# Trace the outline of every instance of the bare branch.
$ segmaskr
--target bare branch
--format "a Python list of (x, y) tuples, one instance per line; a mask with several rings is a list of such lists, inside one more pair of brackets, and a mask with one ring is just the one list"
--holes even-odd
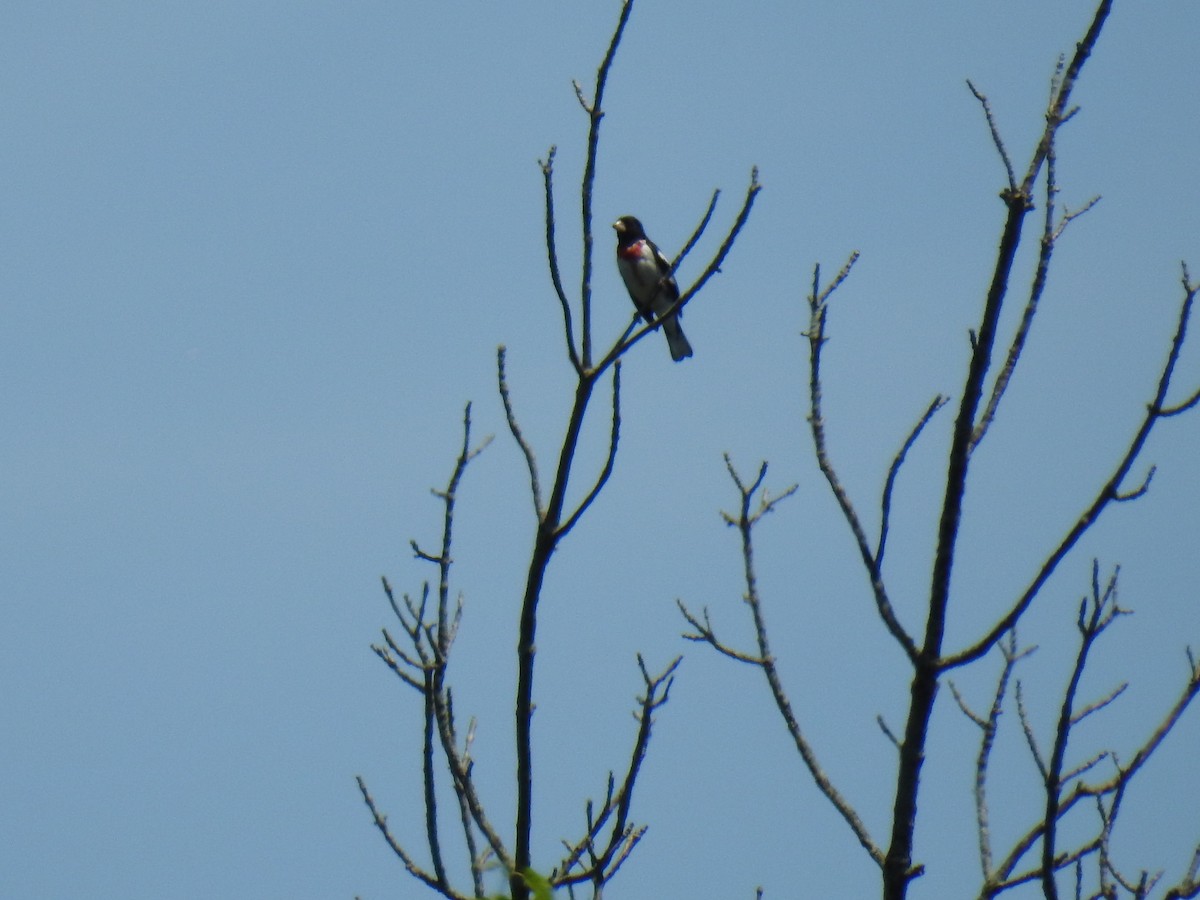
[[(415, 558), (436, 564), (441, 563), (441, 558), (422, 550), (415, 539), (409, 542)], [(438, 492), (433, 492), (436, 497)]]
[(644, 682), (644, 694), (639, 698), (640, 708), (635, 716), (640, 724), (626, 774), (619, 791), (616, 815), (608, 848), (600, 856), (601, 865), (606, 866), (616, 858), (615, 854), (626, 837), (626, 829), (636, 781), (647, 752), (652, 733), (655, 712), (668, 702), (674, 675), (682, 659), (678, 656), (659, 674), (652, 676), (647, 670), (643, 657), (638, 653), (637, 660)]
[(361, 776), (356, 776), (356, 781), (365, 802), (372, 815), (374, 823), (392, 850), (401, 860), (410, 874), (443, 896), (455, 900), (469, 900), (466, 896), (455, 892), (445, 881), (426, 871), (417, 864), (393, 835), (387, 824), (387, 817), (379, 811)]
[(819, 265), (814, 268), (813, 293), (810, 299), (810, 306), (814, 297), (817, 305), (824, 306), (830, 297), (848, 277), (853, 267), (861, 256), (858, 250), (852, 252), (850, 256), (834, 278), (824, 289), (819, 290)]
[(1013, 164), (1002, 139), (988, 98), (977, 89), (969, 78), (966, 83), (974, 97), (980, 103), (985, 115), (986, 120), (994, 144), (1006, 169), (1009, 190), (1015, 191), (1017, 187)]
[[(674, 309), (680, 309), (694, 296), (698, 293), (712, 276), (717, 273), (741, 232), (747, 221), (758, 193), (762, 190), (762, 185), (758, 179), (758, 169), (755, 165), (751, 170), (750, 180), (742, 206), (734, 222), (713, 258), (694, 283), (682, 293)], [(706, 224), (711, 211), (706, 214), (702, 226)]]
[(472, 764), (469, 751), (473, 730), (469, 734), (464, 750), (460, 752), (456, 745), (456, 734), (449, 693), (445, 692), (435, 705), (439, 736), (444, 756), (451, 774), (455, 792), (469, 811), (472, 819), (488, 843), (490, 848), (506, 871), (513, 872), (518, 870), (498, 833), (487, 817), (472, 778)]
[(438, 639), (435, 645), (443, 658), (448, 654), (451, 631), (448, 620), (449, 600), (449, 576), (452, 559), (451, 551), (454, 513), (458, 486), (468, 465), (490, 444), (493, 437), (489, 436), (476, 448), (472, 449), (470, 445), (471, 431), (471, 403), (465, 406), (463, 422), (463, 443), (452, 474), (443, 497), (445, 508), (443, 527), (442, 547), (437, 559), (439, 570), (438, 605)]
[(672, 262), (668, 275), (672, 275), (681, 263), (692, 250), (709, 225), (717, 204), (721, 189), (715, 189), (713, 193), (708, 206), (696, 229)]
[(684, 636), (694, 640), (704, 640), (726, 655), (737, 660), (758, 666), (763, 671), (773, 698), (801, 758), (817, 786), (847, 823), (872, 860), (878, 865), (883, 866), (883, 853), (873, 840), (857, 812), (835, 787), (821, 766), (812, 747), (803, 733), (782, 683), (770, 650), (766, 624), (758, 591), (753, 556), (753, 528), (779, 501), (792, 494), (794, 486), (772, 501), (763, 495), (756, 509), (752, 511), (753, 499), (765, 478), (767, 467), (765, 462), (760, 466), (756, 479), (749, 484), (740, 476), (726, 454), (727, 467), (740, 495), (739, 511), (736, 516), (722, 514), (727, 522), (737, 528), (741, 537), (746, 592), (743, 598), (751, 612), (759, 652), (757, 658), (733, 650), (720, 643), (713, 634), (706, 612), (704, 622), (700, 622), (680, 603), (681, 611), (696, 633)]
[(1052, 140), (1048, 149), (1043, 228), (1038, 259), (1029, 295), (1019, 325), (1009, 348), (1005, 363), (996, 379), (986, 408), (975, 427), (970, 442), (970, 451), (974, 450), (985, 436), (1015, 370), (1024, 347), (1048, 279), (1051, 260), (1057, 239), (1072, 217), (1067, 217), (1056, 227), (1056, 199), (1058, 192), (1055, 145)]
[(498, 388), (503, 404), (509, 429), (525, 458), (530, 476), (531, 492), (536, 515), (539, 521), (543, 520), (545, 514), (542, 499), (539, 473), (533, 449), (524, 437), (515, 417), (506, 375), (506, 347), (500, 346), (497, 353)]
[[(1070, 113), (1064, 113), (1074, 84), (1098, 37), (1111, 5), (1111, 0), (1102, 0), (1091, 25), (1058, 86), (1047, 113), (1045, 130), (1032, 158), (1024, 181), (1015, 190), (1010, 186), (1000, 193), (1007, 210), (981, 320), (972, 344), (972, 350), (952, 435), (942, 505), (938, 528), (925, 629), (919, 653), (912, 657), (914, 666), (909, 709), (896, 784), (891, 836), (884, 871), (884, 900), (902, 899), (914, 874), (912, 858), (919, 787), (931, 719), (940, 678), (947, 667), (942, 659), (953, 568), (959, 534), (972, 445), (984, 384), (991, 363), (1001, 313), (1027, 213), (1032, 207), (1032, 187), (1059, 129)], [(983, 653), (1018, 622), (1019, 615), (1007, 618), (978, 647)]]
[[(591, 363), (591, 286), (593, 246), (592, 221), (592, 196), (595, 177), (600, 127), (603, 116), (603, 98), (612, 64), (633, 7), (633, 0), (624, 0), (608, 49), (597, 72), (592, 102), (587, 102), (578, 83), (574, 84), (576, 95), (589, 120), (589, 128), (584, 171), (581, 189), (581, 215), (583, 246), (581, 282), (581, 302), (583, 323), (580, 371), (588, 370)], [(524, 896), (524, 888), (516, 892)]]
[[(485, 856), (480, 854), (475, 835), (475, 829), (470, 807), (465, 796), (462, 792), (454, 791), (455, 796), (459, 810), (459, 818), (466, 845), (475, 898), (483, 895), (484, 887), (483, 881)], [(467, 744), (469, 756), (469, 746), (474, 734), (474, 722), (472, 721), (468, 733)]]
[(1200, 286), (1190, 284), (1184, 275), (1185, 294), (1181, 304), (1178, 322), (1166, 360), (1161, 370), (1154, 398), (1148, 405), (1146, 414), (1111, 476), (1055, 549), (1045, 561), (1026, 590), (1005, 615), (980, 639), (965, 649), (942, 659), (938, 665), (943, 671), (977, 660), (1008, 630), (1019, 620), (1058, 565), (1111, 502), (1138, 497), (1148, 488), (1149, 478), (1137, 489), (1128, 494), (1122, 494), (1120, 487), (1140, 454), (1154, 426), (1161, 417), (1160, 413), (1184, 342), (1194, 301)]
[(898, 750), (900, 746), (899, 740), (887, 724), (882, 715), (876, 715), (876, 721), (885, 737), (891, 742), (894, 747)]
[(1025, 707), (1022, 685), (1021, 681), (1017, 680), (1015, 686), (1015, 695), (1020, 723), (1033, 759), (1039, 771), (1043, 784), (1049, 778), (1047, 765), (1038, 746), (1035, 733)]
[[(593, 367), (591, 313), (593, 249), (593, 196), (605, 89), (615, 55), (633, 7), (633, 0), (624, 0), (608, 49), (596, 75), (595, 89), (590, 102), (577, 82), (574, 87), (578, 101), (589, 119), (588, 142), (581, 188), (581, 220), (583, 244), (581, 275), (581, 336), (575, 397), (560, 449), (550, 494), (543, 507), (531, 453), (527, 451), (539, 522), (530, 559), (521, 607), (517, 648), (517, 685), (515, 705), (516, 765), (516, 808), (515, 865), (509, 868), (513, 900), (527, 900), (529, 890), (520, 874), (530, 866), (533, 806), (533, 753), (532, 742), (533, 694), (536, 647), (537, 614), (546, 572), (556, 547), (594, 501), (612, 474), (619, 438), (620, 417), (619, 372), (614, 371), (612, 427), (606, 460), (600, 474), (574, 512), (566, 513), (566, 497), (582, 427), (597, 380), (606, 368), (616, 363), (621, 353), (638, 337), (623, 339)], [(640, 839), (641, 830), (623, 826), (606, 864), (593, 869), (593, 895), (598, 899), (607, 880)], [(748, 201), (734, 230), (740, 230), (750, 206)], [(591, 838), (583, 845), (585, 853), (595, 854)], [(701, 226), (701, 230), (712, 214), (712, 204)], [(728, 252), (728, 240), (720, 254)]]
[(973, 711), (962, 696), (957, 687), (952, 680), (948, 680), (947, 685), (957, 705), (962, 713), (972, 722), (982, 729), (987, 729), (989, 721)]
[(948, 402), (948, 398), (937, 394), (918, 422), (914, 427), (893, 460), (887, 476), (881, 502), (881, 520), (879, 541), (874, 556), (874, 563), (878, 568), (882, 569), (890, 518), (891, 501), (896, 479), (908, 452), (932, 417), (939, 410)]
[(703, 623), (690, 611), (681, 600), (677, 599), (677, 605), (686, 621), (695, 630), (681, 634), (685, 639), (696, 642), (704, 642), (709, 644), (720, 653), (734, 660), (756, 666), (762, 666), (762, 658), (735, 649), (721, 641), (716, 636), (711, 624), (707, 607), (703, 611)]
[(619, 441), (621, 419), (620, 414), (620, 363), (618, 359), (613, 368), (612, 418), (608, 453), (604, 467), (590, 491), (567, 521), (557, 529), (559, 539), (570, 531), (579, 519), (596, 498), (612, 474)]
[[(1054, 871), (1057, 872), (1067, 868), (1077, 866), (1081, 861), (1099, 850), (1099, 840), (1097, 839), (1077, 848), (1073, 851), (1061, 854), (1054, 860)], [(996, 882), (990, 889), (990, 897), (1004, 891), (1041, 879), (1042, 875), (1042, 870), (1040, 866)]]
[[(382, 582), (389, 602), (410, 641), (413, 656), (401, 649), (387, 629), (383, 631), (386, 647), (373, 646), (373, 650), (402, 680), (419, 691), (423, 699), (422, 769), (426, 836), (434, 870), (429, 881), (390, 837), (374, 804), (360, 784), (378, 826), (413, 874), (449, 897), (460, 897), (450, 886), (442, 856), (435, 782), (435, 741), (439, 745), (452, 779), (454, 792), (458, 800), (476, 895), (482, 895), (482, 876), (471, 822), (484, 834), (497, 857), (511, 871), (513, 866), (494, 828), (488, 822), (472, 782), (469, 749), (474, 726), (462, 751), (458, 750), (451, 693), (444, 680), (451, 648), (462, 616), (462, 598), (451, 601), (450, 580), (454, 517), (458, 488), (467, 467), (491, 441), (490, 436), (477, 447), (471, 447), (471, 404), (464, 411), (462, 445), (445, 489), (432, 491), (444, 505), (442, 542), (436, 553), (425, 552), (413, 540), (412, 545), (417, 558), (436, 564), (439, 570), (436, 604), (430, 613), (430, 584), (424, 583), (419, 602), (405, 593), (402, 607), (385, 577)], [(414, 672), (404, 670), (397, 658)]]
[[(635, 714), (639, 727), (626, 774), (619, 788), (615, 788), (613, 776), (609, 775), (606, 797), (598, 816), (594, 816), (591, 801), (587, 807), (588, 826), (584, 837), (574, 845), (566, 844), (569, 853), (556, 869), (556, 874), (551, 880), (554, 885), (570, 885), (590, 881), (598, 885), (612, 878), (644, 833), (645, 828), (632, 826), (628, 820), (635, 785), (651, 739), (654, 713), (667, 703), (675, 672), (682, 659), (678, 656), (659, 674), (651, 675), (646, 668), (644, 660), (639, 653), (637, 659), (645, 687), (645, 693), (638, 698), (639, 709)], [(595, 841), (611, 817), (612, 823), (609, 840), (602, 851), (596, 852)], [(585, 851), (591, 854), (591, 864), (577, 873), (571, 871)]]
[(1159, 411), (1160, 417), (1171, 417), (1188, 411), (1196, 406), (1200, 401), (1200, 390), (1197, 390), (1191, 397), (1177, 405), (1168, 408), (1164, 408)]
[[(566, 342), (569, 358), (577, 373), (582, 373), (582, 366), (575, 344), (570, 303), (565, 293), (561, 279), (556, 246), (556, 230), (553, 194), (553, 166), (557, 147), (550, 146), (546, 160), (538, 162), (543, 174), (545, 201), (545, 238), (551, 279), (563, 313)], [(582, 105), (584, 99), (576, 82), (576, 91)]]
[[(442, 854), (435, 779), (435, 748), (439, 741), (460, 803), (460, 811), (472, 802), (482, 828), (488, 827), (470, 781), (470, 762), (467, 753), (460, 754), (455, 745), (452, 703), (449, 688), (445, 686), (445, 671), (462, 613), (462, 597), (451, 603), (450, 586), (454, 516), (458, 487), (469, 463), (490, 443), (490, 436), (477, 447), (471, 447), (471, 403), (464, 409), (462, 445), (445, 489), (431, 491), (444, 504), (442, 541), (437, 553), (424, 552), (415, 541), (410, 542), (416, 556), (437, 566), (439, 571), (436, 604), (430, 613), (430, 583), (423, 584), (419, 602), (405, 593), (402, 607), (386, 578), (381, 581), (389, 603), (411, 644), (411, 654), (402, 649), (387, 629), (382, 630), (386, 646), (373, 645), (372, 649), (405, 683), (419, 691), (423, 700), (422, 778), (426, 839), (434, 869), (432, 875), (420, 868), (390, 834), (382, 817), (360, 778), (360, 788), (381, 832), (410, 872), (449, 898), (461, 896), (451, 888)], [(481, 894), (481, 883), (470, 823), (464, 819), (476, 896)], [(492, 830), (501, 858), (504, 854), (502, 846)]]
[(1095, 754), (1090, 758), (1062, 775), (1061, 783), (1066, 784), (1079, 778), (1101, 763), (1112, 759), (1112, 752), (1106, 750)]
[(1142, 870), (1136, 880), (1123, 875), (1109, 857), (1104, 863), (1104, 867), (1107, 872), (1123, 889), (1127, 891), (1137, 900), (1144, 900), (1160, 879), (1163, 872), (1156, 873), (1152, 877), (1149, 872)]
[[(812, 291), (808, 299), (810, 310), (810, 322), (807, 336), (810, 346), (810, 411), (808, 419), (818, 464), (831, 490), (854, 537), (871, 584), (877, 610), (886, 627), (911, 660), (916, 659), (917, 651), (915, 643), (896, 616), (884, 583), (878, 558), (873, 552), (860, 519), (831, 462), (827, 449), (822, 404), (822, 387), (820, 367), (822, 347), (826, 341), (825, 330), (828, 298), (845, 279), (859, 256), (855, 251), (830, 284), (822, 290), (820, 286), (820, 267), (815, 265)], [(881, 546), (884, 533), (881, 528)]]
[(1068, 109), (1070, 96), (1080, 73), (1095, 46), (1112, 7), (1112, 0), (1101, 0), (1094, 15), (1092, 23), (1081, 41), (1076, 44), (1076, 51), (1062, 76), (1047, 113), (1047, 124), (1038, 147), (1033, 156), (1020, 189), (1021, 193), (1029, 194), (1060, 127), (1074, 116), (1078, 109)]
[(1170, 888), (1164, 895), (1164, 900), (1189, 900), (1200, 896), (1200, 846), (1198, 846), (1194, 853), (1192, 861), (1187, 871), (1178, 884)]
[[(585, 804), (585, 814), (586, 828), (584, 835), (574, 844), (562, 841), (568, 853), (551, 874), (552, 882), (569, 886), (593, 879), (596, 874), (596, 865), (595, 840), (611, 817), (615, 807), (615, 799), (616, 788), (614, 774), (610, 771), (608, 775), (604, 800), (600, 807), (599, 815), (595, 815), (594, 800), (588, 799)], [(586, 852), (592, 863), (579, 876), (572, 876), (571, 872), (579, 863)]]
[[(1171, 407), (1165, 407), (1159, 404), (1157, 408), (1157, 414), (1161, 417), (1172, 417), (1188, 411), (1200, 403), (1200, 390), (1197, 390), (1187, 399)], [(1181, 283), (1186, 297), (1193, 301), (1200, 289), (1200, 282), (1191, 282), (1187, 262), (1181, 262)]]
[(1087, 717), (1103, 709), (1116, 700), (1128, 687), (1128, 682), (1124, 682), (1105, 696), (1082, 707), (1073, 713), (1070, 724), (1072, 727)]
[[(1141, 769), (1169, 734), (1200, 691), (1200, 669), (1193, 669), (1191, 675), (1175, 705), (1160, 722), (1158, 726), (1134, 756), (1129, 764), (1121, 769), (1120, 780), (1126, 782)], [(1096, 788), (1092, 788), (1093, 794)]]
[(1129, 491), (1115, 491), (1112, 498), (1113, 502), (1126, 502), (1138, 499), (1147, 493), (1153, 478), (1156, 473), (1156, 466), (1152, 465), (1147, 472), (1145, 477), (1139, 486)]
[(440, 884), (448, 884), (445, 867), (442, 856), (438, 820), (438, 810), (436, 793), (434, 748), (437, 725), (437, 713), (436, 709), (442, 672), (436, 668), (425, 671), (425, 688), (423, 692), (423, 712), (422, 767), (427, 841), (435, 874)]
[[(1103, 881), (1105, 877), (1121, 878), (1113, 869), (1108, 849), (1109, 838), (1125, 792), (1136, 774), (1160, 745), (1200, 690), (1200, 669), (1189, 659), (1189, 678), (1181, 696), (1138, 750), (1130, 763), (1122, 767), (1113, 751), (1101, 751), (1069, 772), (1054, 776), (1055, 762), (1042, 763), (1025, 710), (1019, 681), (1017, 687), (1018, 710), (1026, 736), (1047, 786), (1056, 780), (1060, 787), (1072, 784), (1065, 794), (1060, 791), (1055, 810), (1051, 834), (1064, 817), (1083, 800), (1094, 798), (1103, 828), (1097, 836), (1072, 851), (1054, 854), (1052, 872), (1062, 871), (1064, 860), (1077, 859), (1098, 851), (1103, 897)], [(980, 897), (993, 897), (1005, 890), (1035, 879), (1044, 881), (1046, 871), (1045, 848), (1048, 819), (1044, 816), (1018, 840), (1003, 861), (986, 880)], [(1082, 643), (1090, 643), (1124, 612), (1116, 606), (1116, 583), (1111, 577), (1102, 588), (1094, 567), (1092, 596), (1080, 624)], [(1039, 865), (1018, 875), (1012, 874), (1019, 862), (1039, 840), (1043, 840), (1043, 858)], [(1105, 760), (1112, 763), (1115, 773), (1108, 779), (1091, 784), (1084, 783), (1083, 776)], [(1068, 714), (1067, 734), (1081, 717)], [(1056, 733), (1061, 733), (1063, 717), (1061, 712)], [(1064, 696), (1069, 698), (1073, 687), (1069, 684)], [(1055, 753), (1059, 751), (1060, 740), (1056, 737)], [(1073, 672), (1080, 666), (1078, 654)], [(1108, 808), (1104, 804), (1105, 798), (1111, 799)], [(1064, 710), (1069, 703), (1064, 698)]]
[[(424, 682), (419, 680), (403, 669), (387, 649), (376, 645), (370, 645), (374, 653), (404, 682), (419, 692), (424, 692)], [(404, 663), (420, 671), (422, 667), (417, 662), (401, 652), (397, 652)], [(386, 641), (393, 649), (396, 649), (391, 637), (385, 629), (383, 633)]]
[(1076, 693), (1094, 643), (1120, 613), (1116, 598), (1118, 570), (1114, 571), (1102, 592), (1100, 585), (1098, 560), (1093, 560), (1092, 575), (1092, 595), (1081, 603), (1078, 625), (1081, 640), (1063, 698), (1056, 726), (1051, 758), (1045, 773), (1045, 807), (1042, 829), (1042, 887), (1046, 900), (1058, 900), (1055, 862), (1057, 858), (1057, 828), (1062, 800), (1063, 770), (1065, 756), (1072, 729), (1078, 720), (1074, 711)]
[(979, 752), (976, 759), (974, 792), (980, 859), (986, 894), (989, 886), (993, 884), (996, 876), (992, 868), (993, 857), (990, 828), (990, 810), (987, 798), (987, 784), (991, 755), (999, 725), (999, 721), (1011, 676), (1016, 664), (1034, 651), (1033, 647), (1018, 650), (1016, 631), (1010, 633), (1000, 645), (1004, 663), (993, 694), (993, 700), (986, 718), (970, 716), (980, 727), (982, 732)]
[(1098, 195), (1090, 199), (1078, 210), (1069, 211), (1065, 208), (1057, 226), (1054, 231), (1053, 237), (1056, 241), (1065, 231), (1067, 226), (1076, 219), (1087, 213), (1099, 203), (1102, 198)]

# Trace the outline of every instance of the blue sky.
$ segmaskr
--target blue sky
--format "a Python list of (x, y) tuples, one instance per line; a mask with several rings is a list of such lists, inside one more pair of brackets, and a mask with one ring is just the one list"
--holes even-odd
[[(352, 777), (363, 774), (400, 835), (419, 851), (418, 702), (367, 649), (389, 617), (378, 577), (411, 592), (432, 572), (411, 558), (407, 540), (436, 541), (441, 513), (428, 488), (444, 484), (459, 442), (463, 404), (473, 399), (477, 433), (497, 438), (466, 474), (460, 504), (456, 579), (468, 605), (453, 671), (458, 709), (478, 716), (478, 776), (497, 822), (510, 821), (515, 614), (533, 525), (523, 460), (508, 436), (495, 386), (495, 346), (505, 343), (516, 411), (546, 466), (556, 452), (572, 390), (557, 306), (545, 268), (539, 159), (556, 143), (561, 249), (568, 291), (578, 294), (577, 188), (586, 130), (570, 79), (590, 85), (619, 10), (608, 3), (17, 3), (6, 6), (0, 38), (0, 241), (4, 326), (0, 331), (0, 684), (0, 896), (137, 898), (421, 896), (371, 827)], [(934, 393), (957, 394), (1002, 218), (1003, 172), (965, 78), (989, 95), (1013, 157), (1026, 160), (1038, 130), (1055, 56), (1072, 48), (1092, 15), (1088, 2), (752, 4), (638, 2), (609, 85), (597, 184), (596, 329), (615, 338), (631, 311), (613, 265), (607, 222), (633, 212), (669, 252), (686, 240), (715, 186), (725, 191), (713, 230), (680, 275), (695, 275), (758, 164), (765, 187), (733, 256), (685, 316), (696, 358), (675, 367), (657, 335), (637, 346), (624, 370), (622, 446), (610, 487), (556, 556), (543, 601), (538, 680), (536, 861), (549, 864), (632, 741), (637, 651), (655, 668), (686, 654), (639, 788), (634, 817), (652, 827), (611, 896), (811, 897), (870, 896), (877, 873), (804, 775), (758, 676), (683, 640), (674, 598), (709, 608), (729, 640), (748, 641), (736, 541), (716, 514), (735, 500), (720, 458), (728, 450), (745, 473), (770, 460), (769, 486), (800, 489), (760, 530), (759, 574), (783, 675), (829, 769), (883, 841), (895, 760), (874, 719), (902, 722), (906, 669), (875, 618), (851, 541), (813, 462), (804, 420), (806, 293), (815, 261), (832, 273), (855, 248), (863, 259), (833, 304), (825, 376), (831, 450), (853, 497), (871, 510), (893, 452)], [(1062, 203), (1104, 199), (1064, 237), (1034, 337), (990, 439), (976, 458), (948, 639), (966, 643), (1024, 585), (1052, 542), (1107, 476), (1151, 394), (1180, 299), (1179, 260), (1200, 276), (1200, 88), (1194, 4), (1173, 0), (1148, 7), (1119, 2), (1075, 96), (1083, 110), (1060, 139)], [(1111, 511), (1047, 586), (1026, 638), (1042, 646), (1025, 673), (1048, 729), (1074, 615), (1094, 557), (1122, 564), (1122, 602), (1137, 612), (1109, 637), (1085, 693), (1134, 684), (1085, 738), (1128, 750), (1182, 686), (1185, 644), (1199, 645), (1197, 416), (1163, 424), (1145, 454), (1160, 467), (1149, 497)], [(931, 866), (915, 897), (961, 896), (978, 883), (969, 793), (975, 733), (945, 698), (938, 710), (919, 854)], [(1180, 869), (1197, 834), (1194, 714), (1130, 796), (1119, 837), (1127, 865)], [(945, 410), (914, 452), (899, 487), (889, 574), (902, 618), (918, 622), (951, 413)], [(997, 829), (1017, 831), (1036, 809), (1035, 769), (1010, 731)], [(601, 461), (607, 418), (601, 409), (585, 432), (584, 465)], [(959, 682), (982, 707), (997, 660)], [(1200, 384), (1200, 349), (1182, 359), (1178, 395)]]

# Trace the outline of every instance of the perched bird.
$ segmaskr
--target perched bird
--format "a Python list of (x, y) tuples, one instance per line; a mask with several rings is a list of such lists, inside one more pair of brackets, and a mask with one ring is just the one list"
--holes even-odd
[[(632, 216), (622, 216), (613, 225), (617, 235), (617, 266), (637, 310), (649, 323), (671, 307), (680, 296), (679, 289), (674, 277), (670, 275), (670, 263), (647, 236), (640, 221)], [(662, 329), (667, 339), (672, 359), (677, 362), (694, 355), (678, 321), (680, 313), (676, 311), (662, 322)]]

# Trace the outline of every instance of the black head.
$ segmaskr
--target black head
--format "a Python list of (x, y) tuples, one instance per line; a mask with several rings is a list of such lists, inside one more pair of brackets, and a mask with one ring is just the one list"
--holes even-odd
[(619, 244), (623, 246), (645, 239), (646, 235), (641, 222), (634, 216), (625, 215), (612, 224), (617, 233)]

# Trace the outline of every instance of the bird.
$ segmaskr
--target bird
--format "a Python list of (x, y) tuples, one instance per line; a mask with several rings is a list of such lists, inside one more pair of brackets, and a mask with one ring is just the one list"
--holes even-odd
[[(671, 274), (671, 265), (658, 248), (646, 235), (642, 224), (635, 216), (625, 215), (612, 224), (617, 234), (617, 265), (625, 285), (638, 312), (648, 322), (652, 322), (675, 303), (680, 295), (676, 280)], [(675, 311), (662, 321), (662, 328), (667, 340), (672, 359), (677, 362), (692, 356), (693, 351), (678, 321), (681, 312)]]

